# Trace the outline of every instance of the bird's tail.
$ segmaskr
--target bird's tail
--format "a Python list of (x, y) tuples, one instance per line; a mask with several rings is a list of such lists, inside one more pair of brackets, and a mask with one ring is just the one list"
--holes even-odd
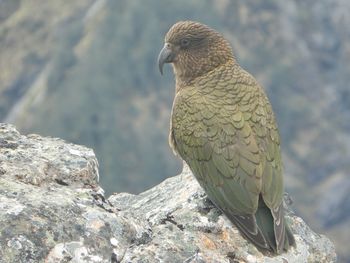
[(275, 254), (279, 254), (288, 250), (291, 246), (295, 246), (295, 241), (293, 235), (284, 219), (283, 204), (281, 204), (279, 208), (275, 210), (271, 210), (266, 206), (261, 197), (260, 198), (259, 206), (255, 215), (239, 216), (241, 215), (227, 215), (240, 231), (244, 237), (250, 241), (262, 252), (270, 252)]
[(272, 252), (279, 254), (283, 252), (288, 250), (291, 246), (295, 246), (295, 240), (286, 221), (284, 217), (284, 210), (283, 203), (279, 204), (281, 205), (275, 209), (268, 208), (264, 202), (262, 197), (260, 195), (259, 205), (258, 209), (255, 215), (258, 227), (263, 234)]

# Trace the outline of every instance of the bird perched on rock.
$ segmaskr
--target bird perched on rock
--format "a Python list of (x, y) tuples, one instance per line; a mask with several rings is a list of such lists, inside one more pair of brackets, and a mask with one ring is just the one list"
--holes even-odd
[(201, 23), (189, 21), (180, 21), (173, 25), (165, 36), (165, 44), (159, 55), (158, 61), (161, 74), (165, 63), (172, 63), (176, 81), (176, 93), (173, 105), (169, 140), (171, 148), (186, 162), (212, 202), (231, 220), (246, 238), (262, 251), (280, 254), (295, 244), (294, 238), (285, 221), (283, 203), (284, 192), (279, 132), (270, 103), (262, 88), (251, 75), (239, 66), (233, 54), (230, 44), (221, 34)]

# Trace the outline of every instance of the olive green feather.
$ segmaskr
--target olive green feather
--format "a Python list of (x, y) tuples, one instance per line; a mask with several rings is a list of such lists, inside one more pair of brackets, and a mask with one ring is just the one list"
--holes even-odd
[[(211, 200), (239, 229), (244, 236), (261, 250), (281, 253), (296, 243), (284, 219), (283, 198), (284, 189), (279, 134), (271, 106), (263, 90), (252, 76), (240, 67), (233, 56), (231, 48), (226, 40), (216, 32), (208, 27), (194, 22), (186, 21), (175, 24), (167, 33), (165, 50), (159, 55), (160, 67), (164, 62), (173, 63), (176, 79), (176, 94), (173, 105), (170, 136), (170, 145), (187, 163)], [(189, 42), (186, 46), (182, 46), (182, 38)]]

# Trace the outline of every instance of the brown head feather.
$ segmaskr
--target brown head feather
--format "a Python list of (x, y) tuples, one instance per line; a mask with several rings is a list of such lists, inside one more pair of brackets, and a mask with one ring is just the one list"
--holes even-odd
[(203, 75), (221, 65), (230, 61), (234, 61), (234, 58), (230, 44), (222, 35), (207, 26), (197, 22), (189, 21), (180, 21), (173, 25), (165, 36), (165, 42), (169, 44), (176, 55), (172, 63), (173, 63), (176, 80), (178, 85), (187, 84), (197, 77)]

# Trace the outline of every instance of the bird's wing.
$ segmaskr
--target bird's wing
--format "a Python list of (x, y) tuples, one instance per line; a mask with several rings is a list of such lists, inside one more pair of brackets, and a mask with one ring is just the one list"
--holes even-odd
[(284, 190), (283, 184), (282, 165), (279, 134), (277, 124), (272, 109), (271, 105), (264, 91), (250, 74), (241, 69), (240, 74), (242, 78), (241, 84), (244, 96), (239, 102), (239, 108), (244, 112), (245, 120), (250, 124), (260, 150), (261, 159), (263, 164), (262, 183), (261, 195), (263, 200), (259, 205), (261, 205), (261, 212), (266, 211), (264, 204), (269, 209), (273, 219), (273, 228), (275, 240), (275, 248), (279, 254), (288, 244), (284, 244), (288, 239), (291, 246), (294, 242), (293, 236), (286, 238), (286, 228), (284, 220), (283, 196)]
[(179, 154), (188, 164), (211, 200), (237, 225), (246, 236), (260, 247), (267, 248), (266, 241), (257, 226), (254, 214), (257, 210), (259, 197), (262, 187), (262, 178), (263, 168), (257, 142), (250, 126), (237, 105), (217, 105), (210, 96), (204, 96), (195, 89), (187, 88), (187, 91), (176, 97), (173, 109), (171, 135), (174, 147)]
[(187, 162), (206, 191), (211, 192), (211, 189), (206, 189), (210, 186), (215, 187), (215, 193), (221, 193), (218, 197), (213, 197), (213, 199), (217, 199), (218, 205), (223, 204), (229, 209), (239, 214), (254, 214), (258, 205), (258, 200), (262, 187), (262, 178), (263, 168), (258, 145), (249, 123), (244, 119), (243, 114), (237, 105), (232, 105), (228, 104), (220, 105), (213, 100), (217, 99), (209, 96), (204, 96), (194, 88), (193, 89), (187, 88), (188, 90), (175, 98), (172, 119), (172, 131), (175, 148), (182, 158)]
[(259, 87), (261, 91), (257, 99), (255, 109), (249, 119), (247, 119), (253, 131), (256, 136), (256, 140), (260, 149), (263, 162), (264, 171), (263, 171), (262, 194), (265, 203), (271, 210), (280, 206), (283, 199), (283, 194), (284, 190), (283, 186), (282, 165), (280, 146), (280, 140), (277, 126), (271, 106), (267, 98), (262, 89)]
[[(263, 163), (262, 186), (261, 194), (264, 202), (269, 209), (273, 218), (273, 226), (275, 235), (276, 249), (279, 254), (285, 247), (290, 245), (284, 243), (286, 242), (286, 229), (284, 219), (283, 197), (284, 189), (283, 185), (282, 164), (280, 146), (280, 140), (277, 126), (271, 106), (266, 96), (260, 86), (261, 92), (258, 97), (255, 110), (247, 121), (250, 123), (260, 149)], [(294, 243), (292, 239), (290, 243)]]

